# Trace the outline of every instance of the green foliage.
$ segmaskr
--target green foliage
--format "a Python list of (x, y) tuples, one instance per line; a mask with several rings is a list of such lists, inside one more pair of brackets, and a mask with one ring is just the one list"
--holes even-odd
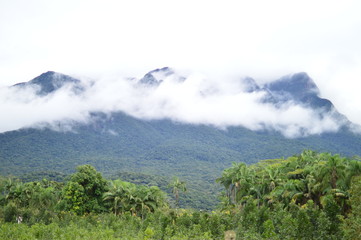
[[(105, 176), (109, 178), (120, 172), (140, 173), (165, 177), (167, 184), (173, 176), (178, 176), (188, 184), (188, 194), (179, 200), (180, 207), (212, 210), (217, 206), (220, 187), (213, 182), (230, 163), (242, 161), (248, 164), (254, 163), (261, 159), (266, 159), (292, 155), (300, 152), (305, 148), (311, 148), (320, 151), (329, 151), (349, 156), (360, 154), (361, 136), (345, 131), (330, 133), (295, 139), (287, 139), (279, 134), (272, 132), (256, 132), (240, 127), (231, 127), (226, 130), (221, 130), (210, 126), (181, 124), (168, 120), (144, 121), (130, 117), (122, 113), (115, 113), (110, 116), (99, 113), (93, 113), (94, 120), (93, 124), (86, 126), (73, 125), (73, 131), (63, 132), (58, 132), (47, 129), (24, 129), (0, 134), (0, 174), (5, 176), (12, 175), (19, 176), (24, 182), (39, 181), (44, 178), (56, 181), (65, 181), (63, 174), (71, 174), (77, 165), (91, 164)], [(135, 183), (156, 185), (166, 192), (166, 187), (156, 184), (150, 179), (146, 182), (132, 181), (121, 176), (116, 178)], [(148, 180), (143, 176), (139, 176), (139, 180)]]
[(121, 239), (114, 236), (114, 231), (106, 228), (105, 229), (95, 226), (92, 228), (80, 228), (75, 224), (70, 224), (65, 227), (61, 227), (58, 225), (53, 223), (49, 225), (41, 224), (37, 224), (29, 226), (22, 224), (5, 224), (0, 227), (0, 238), (4, 240), (11, 240), (15, 239), (20, 240), (36, 239), (43, 240), (59, 240), (66, 239), (64, 240), (81, 239), (89, 240), (96, 239), (102, 240), (109, 239)]
[[(286, 239), (291, 236), (298, 239), (320, 239), (341, 239), (343, 235), (343, 228), (349, 229), (343, 223), (349, 216), (351, 207), (357, 192), (355, 185), (350, 189), (351, 183), (350, 179), (360, 176), (361, 162), (326, 153), (318, 153), (311, 151), (304, 151), (302, 154), (285, 159), (279, 159), (265, 160), (253, 165), (248, 166), (243, 163), (234, 163), (231, 168), (226, 169), (217, 181), (225, 187), (226, 191), (223, 196), (228, 200), (223, 202), (222, 209), (239, 212), (242, 216), (242, 225), (249, 231), (259, 233), (263, 237), (269, 239)], [(283, 217), (291, 223), (292, 228), (281, 227), (284, 223)]]
[(168, 186), (168, 188), (172, 189), (172, 194), (173, 192), (176, 202), (176, 207), (179, 207), (179, 193), (180, 191), (185, 192), (187, 191), (186, 184), (184, 181), (180, 181), (178, 177), (174, 177), (172, 181)]
[[(243, 163), (234, 163), (231, 168), (225, 170), (218, 180), (226, 189), (223, 197), (224, 201), (218, 210), (212, 212), (168, 207), (165, 193), (155, 186), (139, 185), (117, 179), (108, 182), (90, 165), (79, 166), (76, 172), (69, 177), (69, 181), (64, 184), (44, 179), (40, 181), (24, 182), (10, 178), (0, 178), (0, 239), (174, 239), (223, 239), (225, 231), (232, 230), (237, 233), (237, 239), (359, 239), (361, 235), (361, 179), (360, 162), (325, 153), (318, 153), (310, 151), (305, 151), (299, 155), (284, 159), (275, 159), (265, 160), (253, 165), (247, 165)], [(179, 190), (184, 189), (184, 183), (177, 178), (169, 185)], [(18, 225), (19, 216), (23, 221)]]
[(85, 206), (86, 202), (85, 197), (85, 192), (83, 186), (76, 182), (68, 182), (66, 186), (64, 188), (63, 195), (63, 200), (66, 204), (66, 209), (74, 212), (80, 215), (86, 212)]
[(273, 224), (272, 220), (269, 219), (264, 222), (263, 223), (263, 230), (262, 237), (266, 239), (273, 239), (275, 238), (277, 234), (275, 232), (275, 228)]
[(11, 202), (10, 203), (6, 205), (3, 209), (3, 217), (5, 222), (15, 222), (18, 215), (18, 211), (15, 204)]
[(111, 209), (115, 215), (124, 214), (124, 212), (130, 212), (134, 215), (135, 214), (144, 218), (145, 215), (150, 212), (154, 212), (157, 208), (162, 207), (166, 205), (165, 195), (158, 187), (154, 186), (148, 187), (141, 185), (137, 185), (119, 180), (115, 180), (110, 182), (109, 191), (104, 193), (103, 196), (104, 201), (110, 202)]
[(93, 212), (98, 212), (105, 211), (103, 200), (103, 195), (107, 190), (107, 182), (100, 173), (96, 171), (94, 167), (89, 165), (85, 165), (77, 167), (77, 172), (71, 175), (70, 181), (65, 185), (63, 192), (63, 197), (66, 205), (66, 209), (73, 211), (78, 214)]
[(351, 183), (351, 187), (349, 191), (351, 195), (350, 200), (352, 211), (349, 215), (349, 217), (345, 219), (345, 220), (342, 227), (346, 237), (346, 239), (360, 239), (361, 237), (361, 176), (357, 176), (352, 179)]
[(21, 175), (20, 178), (23, 182), (27, 182), (40, 181), (44, 179), (51, 180), (49, 181), (64, 182), (66, 179), (67, 175), (63, 173), (52, 171), (40, 171), (38, 172), (32, 172)]

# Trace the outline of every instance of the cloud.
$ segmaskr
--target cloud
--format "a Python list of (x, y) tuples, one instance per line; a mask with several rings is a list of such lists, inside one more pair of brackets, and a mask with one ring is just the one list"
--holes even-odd
[[(292, 72), (307, 72), (320, 87), (322, 95), (333, 101), (338, 109), (353, 121), (361, 125), (360, 94), (361, 62), (359, 58), (361, 54), (361, 32), (360, 1), (346, 0), (341, 2), (336, 0), (302, 1), (297, 2), (284, 0), (226, 1), (186, 0), (182, 1), (152, 0), (117, 1), (111, 0), (103, 2), (92, 0), (86, 2), (77, 0), (48, 1), (36, 0), (30, 2), (25, 0), (0, 1), (0, 87), (30, 79), (41, 72), (52, 70), (69, 74), (90, 76), (99, 79), (104, 74), (122, 74), (126, 76), (138, 76), (149, 70), (161, 66), (169, 66), (203, 72), (217, 80), (228, 74), (235, 75), (251, 76), (262, 82), (268, 81)], [(36, 119), (35, 115), (28, 118)]]
[(338, 131), (339, 125), (331, 115), (320, 114), (319, 110), (314, 110), (289, 101), (277, 107), (264, 101), (265, 91), (251, 92), (245, 91), (245, 86), (240, 78), (210, 78), (206, 75), (189, 73), (184, 79), (175, 73), (164, 78), (162, 83), (158, 87), (139, 84), (137, 79), (119, 78), (102, 78), (95, 81), (83, 81), (85, 91), (80, 94), (74, 94), (70, 85), (66, 85), (54, 93), (44, 96), (37, 96), (35, 87), (21, 88), (0, 88), (0, 111), (3, 116), (0, 120), (0, 133), (25, 127), (49, 127), (55, 130), (71, 131), (74, 124), (87, 123), (93, 121), (91, 112), (103, 112), (109, 115), (113, 112), (122, 111), (134, 117), (147, 120), (154, 119), (170, 119), (176, 122), (194, 124), (204, 124), (223, 129), (232, 126), (241, 126), (253, 130), (274, 130), (280, 132), (287, 137), (297, 137), (326, 132)]
[(37, 124), (43, 124), (47, 123), (52, 125), (56, 122), (70, 120), (79, 122), (83, 122), (87, 121), (87, 115), (88, 113), (83, 105), (85, 102), (81, 101), (78, 96), (71, 94), (70, 89), (66, 87), (60, 89), (54, 94), (42, 97), (38, 96), (37, 93), (38, 88), (30, 86), (25, 88), (18, 88), (14, 87), (8, 88), (0, 88), (0, 111), (2, 114), (0, 125), (0, 132), (15, 130), (26, 127), (32, 127)]
[(344, 114), (353, 122), (361, 125), (361, 109), (360, 105), (361, 99), (361, 95), (359, 89), (361, 89), (361, 59), (358, 57), (353, 57), (342, 54), (338, 54), (325, 59), (319, 60), (314, 63), (314, 66), (310, 73), (317, 82), (321, 91), (321, 96), (325, 98), (331, 99), (337, 109), (343, 114)]

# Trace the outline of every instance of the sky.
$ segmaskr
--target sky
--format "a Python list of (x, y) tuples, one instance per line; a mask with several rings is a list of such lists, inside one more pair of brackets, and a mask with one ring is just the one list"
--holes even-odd
[[(356, 0), (338, 1), (334, 0), (304, 1), (274, 0), (235, 1), (227, 0), (218, 1), (188, 0), (177, 1), (167, 0), (98, 1), (64, 0), (59, 1), (35, 0), (5, 0), (0, 2), (0, 87), (30, 80), (44, 72), (51, 70), (74, 76), (113, 80), (125, 77), (140, 77), (152, 69), (168, 66), (185, 71), (204, 75), (216, 82), (223, 82), (236, 76), (249, 76), (262, 83), (296, 72), (307, 72), (321, 90), (321, 97), (330, 99), (339, 111), (344, 114), (353, 122), (361, 124), (361, 94), (359, 94), (361, 83), (361, 14), (361, 2)], [(8, 109), (10, 105), (3, 104), (1, 110)]]

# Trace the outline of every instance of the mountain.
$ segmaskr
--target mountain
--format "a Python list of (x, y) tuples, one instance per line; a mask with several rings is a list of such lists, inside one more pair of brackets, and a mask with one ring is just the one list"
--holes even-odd
[(249, 92), (265, 91), (268, 93), (264, 98), (265, 102), (267, 102), (275, 104), (279, 104), (291, 101), (297, 104), (300, 104), (314, 109), (317, 108), (321, 109), (325, 111), (331, 111), (336, 110), (333, 105), (331, 101), (319, 97), (320, 93), (319, 89), (311, 78), (306, 73), (302, 72), (299, 73), (288, 75), (276, 80), (266, 84), (260, 87), (252, 78), (245, 78), (243, 81), (246, 87), (246, 91)]
[(291, 74), (266, 84), (262, 86), (258, 86), (254, 80), (250, 78), (246, 78), (244, 82), (246, 86), (246, 91), (251, 92), (264, 91), (268, 93), (263, 97), (263, 102), (272, 104), (276, 106), (282, 106), (282, 104), (289, 102), (313, 109), (318, 111), (318, 114), (320, 118), (330, 115), (342, 126), (352, 130), (354, 124), (349, 121), (346, 116), (338, 112), (330, 100), (319, 97), (320, 91), (314, 81), (309, 77), (307, 73), (301, 72), (302, 73)]
[[(228, 167), (234, 162), (254, 163), (261, 159), (280, 158), (300, 153), (304, 149), (337, 153), (347, 156), (361, 155), (361, 136), (353, 133), (346, 127), (337, 132), (331, 132), (292, 139), (286, 138), (280, 133), (273, 130), (253, 131), (243, 127), (231, 127), (220, 129), (207, 125), (198, 125), (175, 122), (168, 119), (144, 120), (133, 117), (123, 112), (114, 112), (110, 114), (99, 112), (93, 112), (89, 124), (74, 123), (71, 131), (54, 131), (50, 128), (29, 128), (0, 133), (0, 175), (28, 176), (37, 172), (43, 176), (48, 172), (58, 172), (60, 176), (73, 172), (77, 165), (92, 164), (107, 177), (120, 176), (132, 182), (135, 176), (144, 180), (158, 179), (159, 185), (165, 187), (164, 181), (176, 175), (187, 182), (189, 191), (181, 200), (181, 206), (210, 209), (216, 205), (220, 187), (213, 182), (221, 174), (222, 170)], [(260, 87), (250, 77), (245, 83), (247, 92), (267, 91), (264, 101), (276, 104), (287, 101), (292, 101), (328, 111), (335, 112), (337, 116), (345, 117), (338, 113), (330, 101), (318, 97), (319, 90), (312, 80), (304, 72), (284, 77), (272, 83)], [(39, 85), (39, 95), (52, 94), (66, 85), (81, 95), (84, 90), (81, 86), (81, 81), (65, 75), (48, 72), (28, 82), (14, 86), (21, 87)], [(139, 84), (157, 87), (168, 77), (173, 77), (178, 81), (186, 80), (168, 67), (152, 71), (139, 80)]]
[(44, 73), (39, 76), (28, 82), (19, 83), (12, 86), (12, 87), (19, 88), (23, 88), (32, 87), (37, 89), (36, 93), (41, 96), (44, 96), (52, 93), (56, 91), (65, 86), (70, 85), (73, 92), (78, 94), (84, 90), (82, 86), (81, 81), (70, 76), (59, 73), (57, 73), (53, 71), (49, 71), (45, 73)]
[(308, 73), (300, 73), (294, 74), (287, 76), (283, 77), (275, 81), (269, 83), (264, 86), (272, 92), (270, 93), (281, 95), (285, 95), (289, 97), (299, 101), (303, 101), (306, 96), (313, 95), (317, 95), (320, 93), (318, 88), (314, 82), (307, 74)]
[(289, 101), (291, 100), (297, 103), (303, 104), (313, 108), (321, 108), (325, 111), (331, 111), (335, 109), (331, 101), (319, 97), (320, 92), (318, 88), (312, 79), (305, 73), (299, 73), (286, 76), (265, 85), (265, 87), (270, 93), (274, 98), (280, 101)]
[(145, 74), (143, 78), (139, 80), (139, 83), (148, 85), (157, 86), (162, 83), (165, 78), (169, 76), (174, 74), (174, 71), (168, 67), (164, 67), (164, 68), (154, 70), (149, 72), (150, 73)]
[(185, 79), (185, 77), (179, 75), (174, 72), (174, 70), (168, 67), (162, 67), (164, 68), (153, 70), (148, 73), (144, 75), (144, 77), (139, 80), (138, 83), (141, 84), (151, 86), (158, 86), (167, 78), (171, 78), (177, 80), (175, 81), (183, 82)]

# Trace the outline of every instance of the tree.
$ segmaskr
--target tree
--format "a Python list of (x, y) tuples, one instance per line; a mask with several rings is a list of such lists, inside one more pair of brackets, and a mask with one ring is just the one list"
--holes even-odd
[(63, 190), (63, 196), (64, 200), (66, 203), (66, 209), (74, 212), (79, 215), (84, 214), (86, 211), (85, 205), (86, 201), (85, 196), (84, 189), (79, 183), (70, 181), (66, 185)]
[(71, 179), (66, 185), (63, 190), (63, 196), (66, 202), (67, 208), (74, 211), (78, 214), (81, 214), (87, 212), (100, 212), (105, 210), (103, 202), (103, 195), (107, 190), (107, 182), (102, 176), (93, 166), (89, 165), (83, 165), (78, 167), (77, 168), (77, 172), (71, 175)]
[(221, 178), (218, 178), (216, 181), (222, 184), (226, 189), (229, 202), (234, 204), (238, 203), (241, 198), (247, 198), (250, 194), (254, 194), (259, 195), (258, 189), (254, 188), (254, 180), (255, 174), (253, 170), (248, 167), (245, 163), (242, 162), (238, 163), (232, 163), (232, 167), (224, 171)]
[(138, 209), (140, 209), (141, 214), (143, 218), (145, 214), (147, 212), (154, 212), (157, 208), (165, 205), (165, 196), (164, 194), (158, 187), (154, 186), (149, 187), (143, 186), (138, 186), (137, 196), (138, 202)]
[(232, 169), (225, 169), (222, 174), (222, 177), (216, 179), (216, 183), (217, 182), (221, 184), (225, 187), (226, 191), (226, 196), (228, 200), (228, 204), (232, 203), (231, 202), (231, 196), (232, 192), (231, 188), (232, 184), (232, 173), (233, 175)]
[(115, 215), (119, 214), (121, 208), (122, 208), (124, 201), (126, 197), (126, 182), (124, 182), (120, 180), (113, 180), (115, 181), (110, 181), (110, 186), (108, 191), (103, 194), (103, 200), (111, 202), (111, 208), (114, 212)]
[(357, 176), (352, 179), (351, 183), (351, 187), (349, 191), (351, 195), (350, 200), (351, 205), (352, 209), (352, 213), (349, 214), (348, 218), (346, 218), (343, 224), (343, 230), (345, 233), (345, 239), (361, 239), (361, 177)]
[(174, 177), (172, 182), (167, 186), (170, 188), (172, 188), (172, 193), (174, 194), (176, 202), (176, 206), (179, 207), (179, 191), (187, 192), (185, 191), (187, 191), (186, 187), (186, 183), (184, 181), (180, 181), (178, 177)]
[(130, 211), (134, 215), (136, 214), (144, 218), (147, 212), (153, 212), (159, 207), (165, 205), (165, 195), (159, 188), (155, 186), (149, 187), (140, 185), (136, 185), (132, 183), (119, 180), (115, 180), (110, 182), (110, 186), (108, 191), (103, 194), (104, 201), (111, 203), (111, 208), (115, 215), (119, 214), (123, 211)]
[(347, 187), (350, 187), (352, 179), (356, 176), (360, 176), (361, 174), (361, 162), (356, 160), (353, 160), (349, 161), (346, 168), (347, 172), (346, 179), (346, 183)]
[(325, 165), (321, 168), (320, 169), (319, 175), (321, 182), (323, 182), (325, 187), (324, 191), (328, 191), (329, 185), (332, 189), (336, 189), (338, 186), (339, 180), (344, 180), (345, 176), (345, 170), (346, 166), (345, 159), (340, 157), (339, 155), (335, 155), (333, 156), (329, 156)]

